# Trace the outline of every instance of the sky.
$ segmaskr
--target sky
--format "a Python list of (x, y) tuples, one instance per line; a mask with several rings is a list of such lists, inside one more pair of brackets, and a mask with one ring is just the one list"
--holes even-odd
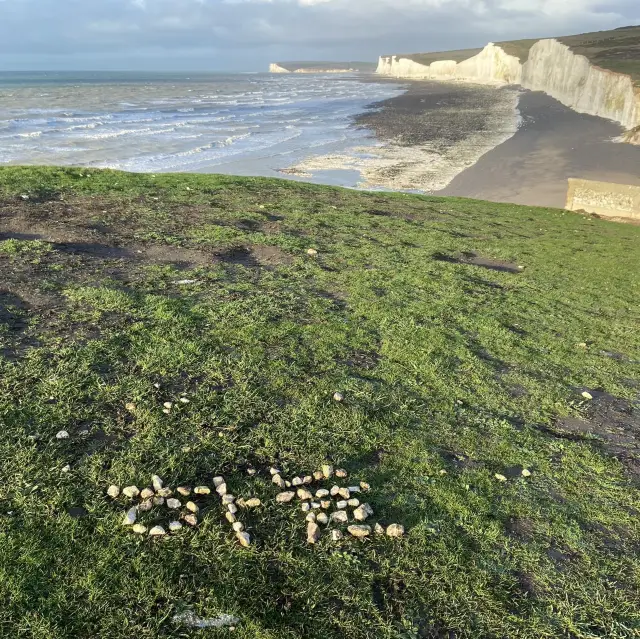
[(640, 0), (0, 0), (0, 70), (76, 70), (235, 71), (266, 70), (270, 61), (313, 60), (376, 60), (380, 54), (443, 50), (481, 46), (490, 41), (572, 34), (640, 23)]

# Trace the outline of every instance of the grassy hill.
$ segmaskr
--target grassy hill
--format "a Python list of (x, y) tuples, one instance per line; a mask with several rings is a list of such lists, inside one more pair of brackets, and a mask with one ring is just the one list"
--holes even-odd
[[(202, 637), (273, 638), (631, 638), (640, 631), (640, 471), (639, 364), (640, 228), (554, 210), (413, 195), (370, 193), (275, 180), (207, 175), (138, 175), (82, 169), (1, 168), (0, 173), (0, 582), (0, 635), (17, 639)], [(375, 510), (369, 521), (405, 525), (405, 537), (331, 540), (323, 525), (320, 541), (309, 546), (301, 503), (277, 504), (269, 469), (276, 465), (288, 479), (309, 474), (328, 461), (350, 472), (340, 485), (372, 484), (370, 492), (357, 494)], [(132, 501), (105, 495), (109, 485), (148, 487), (156, 473), (171, 487), (209, 485), (222, 474), (234, 496), (260, 498), (262, 506), (236, 514), (253, 540), (249, 549), (239, 546), (217, 496), (198, 496), (199, 523), (157, 539), (135, 534), (121, 522)], [(182, 625), (188, 611), (208, 620), (231, 614), (235, 626), (197, 632)], [(159, 504), (138, 517), (146, 526), (164, 525), (177, 516)], [(312, 484), (331, 488), (335, 480)]]
[[(577, 54), (584, 55), (594, 64), (606, 69), (631, 75), (638, 84), (640, 84), (640, 25), (612, 30), (568, 36), (556, 37), (556, 39), (570, 47)], [(400, 54), (422, 64), (430, 64), (435, 61), (445, 59), (459, 62), (480, 53), (481, 48), (441, 52), (410, 54)], [(527, 60), (530, 48), (540, 39), (525, 39), (497, 43), (509, 54), (518, 57), (523, 63)]]

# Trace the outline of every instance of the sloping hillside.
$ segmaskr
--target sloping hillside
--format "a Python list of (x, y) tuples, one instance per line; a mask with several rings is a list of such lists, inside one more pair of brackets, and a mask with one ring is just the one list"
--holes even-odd
[(370, 193), (276, 180), (209, 175), (150, 175), (79, 169), (0, 168), (0, 520), (0, 636), (15, 639), (145, 639), (205, 636), (243, 639), (554, 638), (632, 637), (640, 627), (640, 491), (639, 367), (640, 229), (557, 210), (411, 195)]

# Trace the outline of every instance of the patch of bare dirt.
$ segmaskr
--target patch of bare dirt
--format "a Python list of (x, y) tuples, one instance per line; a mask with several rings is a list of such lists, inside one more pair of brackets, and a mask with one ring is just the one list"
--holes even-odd
[(482, 256), (472, 252), (464, 252), (458, 255), (450, 255), (442, 253), (436, 253), (433, 257), (437, 260), (452, 263), (472, 265), (487, 269), (501, 272), (505, 272), (517, 274), (522, 272), (524, 268), (514, 263)]
[(550, 432), (554, 435), (574, 440), (594, 440), (604, 452), (615, 457), (621, 462), (632, 479), (640, 482), (640, 398), (633, 401), (615, 397), (605, 392), (590, 390), (593, 399), (589, 402), (584, 418), (564, 417), (557, 420)]

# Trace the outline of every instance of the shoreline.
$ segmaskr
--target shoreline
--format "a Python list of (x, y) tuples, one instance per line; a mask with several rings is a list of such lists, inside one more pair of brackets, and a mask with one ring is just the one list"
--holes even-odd
[[(518, 101), (520, 90), (514, 87), (491, 87), (460, 82), (448, 83), (424, 81), (404, 81), (405, 91), (402, 95), (369, 104), (364, 112), (354, 118), (354, 126), (370, 131), (372, 144), (353, 147), (346, 153), (309, 157), (280, 171), (283, 175), (309, 179), (324, 171), (358, 171), (362, 178), (355, 188), (434, 193), (444, 188), (460, 173), (477, 162), (481, 157), (513, 136), (517, 131), (519, 123)], [(384, 80), (372, 78), (363, 81), (384, 84)], [(386, 80), (398, 85), (398, 80)]]

